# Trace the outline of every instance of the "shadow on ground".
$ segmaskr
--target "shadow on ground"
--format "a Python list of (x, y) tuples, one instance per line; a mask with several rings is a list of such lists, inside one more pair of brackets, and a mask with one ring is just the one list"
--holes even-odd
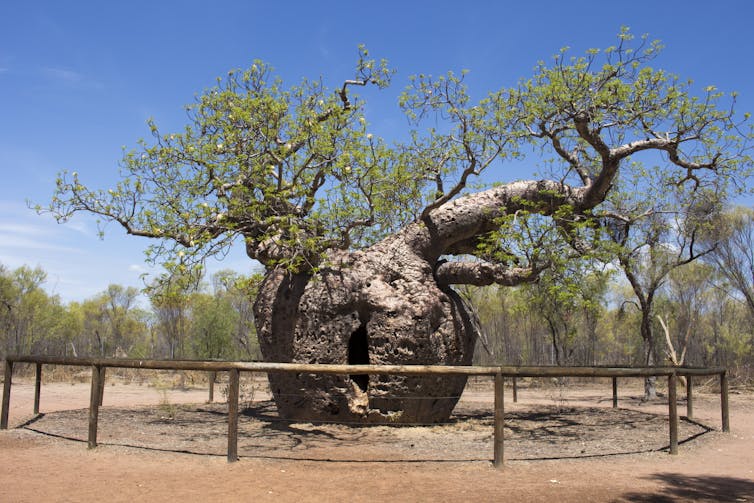
[[(488, 404), (465, 404), (446, 423), (414, 426), (344, 424), (323, 422), (309, 423), (285, 420), (279, 416), (272, 400), (263, 400), (248, 404), (240, 410), (238, 430), (238, 455), (242, 457), (310, 460), (314, 461), (395, 462), (433, 461), (447, 462), (490, 461), (493, 453), (494, 416)], [(509, 411), (505, 417), (505, 457), (507, 461), (557, 460), (594, 458), (666, 451), (668, 447), (667, 418), (662, 415), (627, 409), (538, 405), (532, 409)], [(224, 403), (198, 405), (123, 407), (105, 407), (100, 410), (98, 443), (160, 451), (221, 456), (227, 453), (227, 407)], [(88, 409), (81, 409), (40, 415), (20, 426), (28, 430), (59, 438), (86, 442), (88, 427)], [(680, 444), (686, 443), (712, 431), (709, 427), (690, 421), (681, 421), (679, 428)]]
[(623, 495), (621, 499), (632, 502), (646, 502), (657, 503), (685, 501), (734, 502), (754, 502), (754, 481), (745, 479), (716, 476), (692, 476), (675, 473), (659, 473), (643, 478), (661, 483), (661, 488), (648, 492), (634, 492)]

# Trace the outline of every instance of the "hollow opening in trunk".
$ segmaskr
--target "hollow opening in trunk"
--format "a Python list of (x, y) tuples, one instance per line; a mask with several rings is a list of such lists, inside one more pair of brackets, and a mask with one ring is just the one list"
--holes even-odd
[[(362, 322), (358, 329), (352, 333), (348, 343), (348, 359), (347, 363), (355, 365), (364, 364), (369, 364), (369, 346), (366, 322)], [(369, 384), (369, 378), (368, 374), (352, 374), (348, 376), (359, 388), (362, 392), (366, 392)]]

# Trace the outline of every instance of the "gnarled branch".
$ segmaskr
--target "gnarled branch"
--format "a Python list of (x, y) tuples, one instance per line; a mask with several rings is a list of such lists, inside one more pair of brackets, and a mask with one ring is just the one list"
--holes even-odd
[(465, 284), (479, 286), (495, 284), (506, 286), (512, 286), (535, 281), (540, 273), (546, 266), (523, 268), (517, 267), (511, 268), (501, 264), (494, 264), (483, 261), (451, 261), (440, 263), (435, 270), (435, 278), (439, 284)]

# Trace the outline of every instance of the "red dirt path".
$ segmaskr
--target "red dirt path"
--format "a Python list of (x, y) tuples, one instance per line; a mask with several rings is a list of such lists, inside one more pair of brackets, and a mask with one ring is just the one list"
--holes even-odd
[[(754, 396), (745, 394), (731, 394), (731, 434), (712, 433), (680, 446), (678, 457), (659, 452), (595, 458), (539, 461), (508, 461), (503, 471), (494, 470), (488, 462), (348, 462), (287, 460), (244, 457), (238, 463), (228, 464), (222, 456), (204, 456), (104, 445), (90, 451), (80, 442), (40, 434), (16, 427), (31, 417), (33, 385), (14, 382), (11, 400), (10, 430), (0, 432), (0, 501), (192, 501), (197, 500), (301, 502), (312, 501), (455, 501), (704, 501), (754, 501)], [(44, 413), (88, 407), (88, 384), (44, 384), (41, 405)], [(105, 407), (160, 403), (163, 398), (153, 387), (119, 384), (106, 389)], [(719, 398), (713, 394), (696, 393), (695, 416), (698, 421), (716, 428), (720, 427)], [(609, 399), (609, 386), (569, 389), (556, 399), (570, 407), (595, 406), (591, 397), (598, 393)], [(553, 393), (545, 390), (526, 390), (521, 393), (519, 406), (553, 405)], [(205, 390), (169, 391), (170, 403), (202, 403), (206, 398)], [(661, 414), (667, 413), (667, 404), (636, 405), (622, 397), (620, 406)], [(638, 388), (624, 392), (636, 395)], [(506, 407), (513, 407), (508, 396)]]

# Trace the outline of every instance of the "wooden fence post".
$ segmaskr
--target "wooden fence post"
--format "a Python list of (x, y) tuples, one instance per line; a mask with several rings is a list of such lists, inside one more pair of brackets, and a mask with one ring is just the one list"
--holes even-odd
[(92, 378), (90, 394), (89, 420), (88, 441), (88, 448), (92, 449), (97, 447), (98, 411), (99, 413), (100, 395), (100, 383), (104, 375), (104, 368), (100, 366), (92, 366)]
[(501, 373), (495, 374), (494, 397), (494, 453), (493, 466), (499, 469), (503, 467), (504, 457), (504, 381)]
[(729, 411), (729, 389), (728, 383), (727, 372), (723, 371), (720, 375), (721, 403), (722, 424), (722, 428), (723, 432), (730, 432)]
[(518, 402), (518, 393), (517, 378), (513, 376), (512, 380), (513, 392), (512, 390), (513, 402), (516, 403)]
[(4, 381), (2, 403), (2, 408), (0, 412), (0, 429), (8, 429), (8, 423), (11, 387), (13, 368), (13, 361), (5, 359)]
[(612, 377), (612, 407), (617, 409), (618, 405), (618, 390), (617, 377)]
[(238, 412), (239, 390), (239, 369), (230, 369), (229, 374), (228, 405), (228, 437), (227, 462), (234, 462), (238, 461), (237, 447), (238, 433)]
[(36, 363), (35, 384), (34, 404), (34, 408), (33, 412), (35, 415), (39, 415), (40, 395), (41, 391), (42, 369), (42, 363)]
[(693, 377), (689, 374), (686, 378), (686, 384), (687, 406), (687, 413), (686, 415), (688, 419), (693, 419)]
[(216, 374), (218, 374), (214, 371), (210, 371), (212, 372), (209, 372), (209, 392), (208, 403), (212, 403), (214, 399), (214, 387), (216, 379)]
[(102, 407), (105, 386), (106, 376), (106, 367), (100, 367), (100, 375), (98, 387), (98, 405)]
[(669, 452), (672, 456), (678, 454), (678, 423), (677, 400), (677, 391), (676, 384), (677, 378), (675, 373), (668, 376), (668, 395), (669, 417), (670, 443)]

